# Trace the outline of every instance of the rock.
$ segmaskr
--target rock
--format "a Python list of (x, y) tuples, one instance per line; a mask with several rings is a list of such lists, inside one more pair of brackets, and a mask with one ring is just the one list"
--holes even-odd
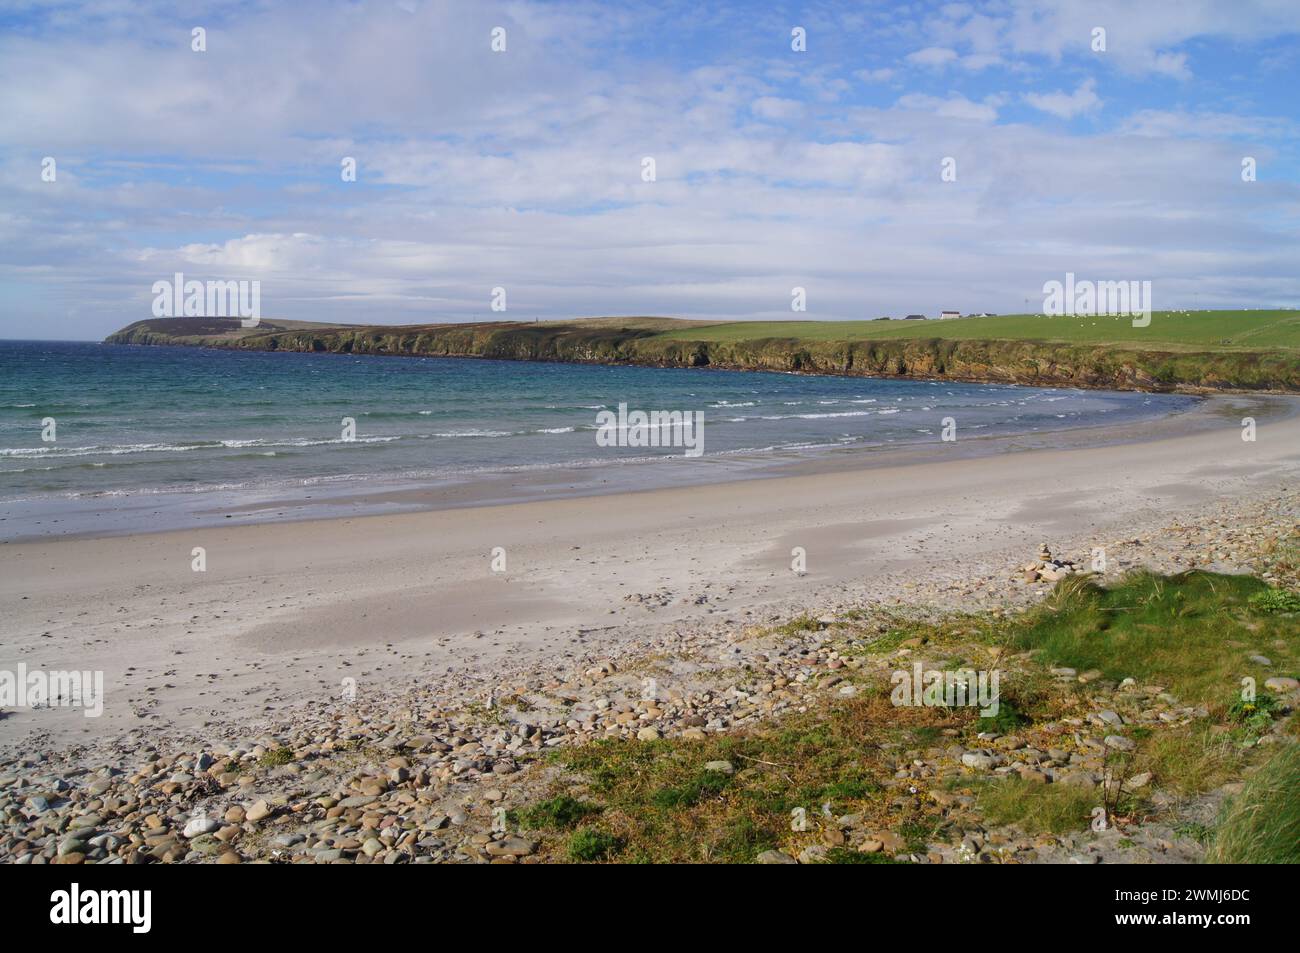
[(1136, 743), (1130, 739), (1119, 735), (1107, 735), (1104, 740), (1105, 745), (1112, 748), (1123, 751), (1133, 751), (1136, 747)]
[(1272, 662), (1269, 658), (1262, 655), (1251, 655), (1249, 659), (1254, 664), (1266, 667), (1271, 666)]
[(636, 736), (638, 740), (645, 741), (659, 740), (662, 736), (659, 730), (652, 726), (642, 727), (638, 732)]
[(757, 864), (796, 864), (799, 862), (795, 858), (784, 852), (775, 850), (766, 850), (757, 855), (755, 859)]
[(1265, 683), (1265, 688), (1271, 691), (1281, 693), (1289, 693), (1300, 689), (1300, 681), (1295, 678), (1282, 676), (1268, 678)]
[(219, 822), (213, 819), (205, 818), (194, 818), (188, 822), (183, 830), (182, 835), (188, 839), (202, 835), (212, 833), (217, 830), (220, 826)]
[(872, 836), (881, 843), (883, 849), (886, 853), (893, 854), (898, 852), (904, 849), (906, 845), (904, 839), (899, 835), (891, 831), (881, 831)]
[(812, 845), (803, 849), (800, 853), (797, 861), (802, 864), (826, 863), (828, 860), (828, 848), (820, 845)]
[(992, 768), (996, 763), (995, 758), (991, 755), (979, 752), (966, 752), (961, 757), (961, 763), (965, 766), (981, 770), (986, 770)]
[(226, 851), (219, 856), (216, 863), (221, 864), (238, 864), (242, 863), (242, 859), (240, 855), (233, 851)]
[(735, 766), (729, 761), (719, 760), (705, 763), (704, 770), (727, 775), (733, 775), (735, 772)]
[(1056, 783), (1067, 786), (1072, 786), (1090, 789), (1096, 787), (1096, 783), (1088, 773), (1084, 771), (1072, 771), (1064, 774), (1056, 779)]
[(270, 815), (272, 811), (266, 800), (258, 800), (245, 811), (245, 819), (255, 823), (264, 819)]
[(531, 855), (536, 849), (535, 843), (516, 836), (510, 836), (498, 841), (492, 841), (486, 845), (485, 850), (490, 856), (501, 857), (507, 856), (520, 857)]

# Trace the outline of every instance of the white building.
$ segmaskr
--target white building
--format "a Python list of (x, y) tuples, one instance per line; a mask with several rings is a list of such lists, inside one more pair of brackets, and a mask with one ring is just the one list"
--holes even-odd
[(960, 312), (956, 311), (946, 310), (940, 313), (940, 320), (951, 319), (955, 319), (961, 317)]

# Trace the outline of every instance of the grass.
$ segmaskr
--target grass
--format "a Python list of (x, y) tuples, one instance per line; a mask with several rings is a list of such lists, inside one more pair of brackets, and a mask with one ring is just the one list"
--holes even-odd
[(775, 628), (774, 632), (789, 638), (795, 637), (807, 631), (817, 631), (822, 627), (818, 620), (805, 614), (794, 618)]
[(1181, 795), (1189, 796), (1205, 793), (1238, 776), (1246, 762), (1245, 752), (1227, 733), (1214, 731), (1211, 725), (1202, 723), (1185, 728), (1156, 733), (1145, 740), (1137, 757), (1134, 772), (1149, 771), (1153, 777), (1153, 784)]
[(1227, 804), (1213, 837), (1206, 861), (1215, 863), (1290, 864), (1300, 863), (1300, 796), (1300, 745), (1286, 743), (1247, 780), (1242, 791)]
[(259, 759), (259, 764), (265, 767), (272, 767), (285, 765), (293, 762), (293, 753), (291, 749), (283, 747), (271, 749), (264, 752)]
[(621, 846), (617, 837), (594, 828), (584, 828), (574, 833), (568, 842), (567, 853), (571, 860), (582, 862), (590, 862), (604, 859)]
[[(1296, 666), (1297, 628), (1288, 616), (1268, 611), (1252, 599), (1267, 586), (1250, 577), (1192, 572), (1174, 576), (1135, 573), (1106, 588), (1088, 579), (1066, 579), (1040, 607), (1006, 620), (960, 615), (930, 621), (899, 622), (872, 643), (843, 648), (842, 654), (890, 656), (895, 649), (922, 645), (930, 666), (986, 667), (992, 654), (1002, 654), (1000, 711), (995, 718), (980, 718), (975, 708), (897, 707), (890, 703), (889, 667), (862, 666), (853, 697), (827, 693), (803, 710), (740, 732), (697, 739), (605, 739), (551, 753), (567, 784), (578, 779), (594, 804), (562, 794), (519, 811), (519, 822), (570, 834), (555, 846), (571, 859), (625, 862), (751, 862), (764, 850), (778, 849), (794, 855), (814, 844), (832, 843), (827, 860), (839, 863), (888, 862), (834, 843), (831, 818), (856, 813), (862, 831), (891, 831), (903, 840), (898, 857), (954, 841), (959, 831), (925, 787), (973, 794), (980, 825), (1016, 825), (1029, 834), (1084, 832), (1103, 799), (1103, 790), (1060, 783), (1042, 784), (1015, 776), (974, 775), (957, 765), (917, 785), (894, 778), (898, 766), (955, 744), (975, 748), (977, 731), (1024, 734), (1051, 722), (1050, 734), (1033, 742), (1042, 749), (1058, 734), (1063, 718), (1081, 716), (1097, 706), (1090, 696), (1128, 677), (1173, 694), (1172, 707), (1203, 704), (1211, 714), (1181, 726), (1139, 725), (1118, 729), (1138, 745), (1132, 754), (1112, 754), (1105, 763), (1112, 780), (1149, 772), (1153, 780), (1105, 805), (1114, 817), (1139, 819), (1154, 811), (1153, 789), (1191, 798), (1239, 777), (1264, 749), (1252, 746), (1282, 712), (1276, 698), (1262, 691), (1248, 704), (1238, 698), (1242, 676), (1262, 677)], [(1102, 671), (1103, 680), (1085, 684), (1053, 678), (1048, 669), (1060, 665)], [(1279, 812), (1262, 770), (1251, 795), (1261, 816)], [(1251, 654), (1266, 649), (1276, 665), (1269, 671), (1249, 661)], [(730, 761), (735, 773), (707, 770), (710, 761)], [(852, 641), (860, 635), (845, 621), (834, 630)], [(1256, 820), (1263, 826), (1289, 823), (1284, 810), (1277, 820)], [(906, 656), (894, 656), (894, 665), (907, 666)]]
[(1292, 620), (1258, 610), (1251, 600), (1268, 587), (1254, 577), (1222, 575), (1196, 571), (1170, 577), (1139, 572), (1108, 588), (1086, 578), (1071, 578), (1062, 582), (1026, 625), (1011, 632), (1009, 644), (1016, 649), (1038, 649), (1048, 664), (1102, 672), (1104, 677), (1117, 683), (1128, 676), (1142, 683), (1158, 683), (1184, 702), (1225, 709), (1232, 701), (1244, 676), (1252, 676), (1261, 682), (1273, 672), (1248, 660), (1253, 648), (1268, 645), (1275, 664), (1294, 664), (1298, 633)]
[[(858, 812), (888, 814), (881, 782), (892, 773), (881, 744), (905, 740), (913, 729), (971, 720), (970, 714), (923, 708), (894, 709), (883, 691), (867, 692), (754, 731), (693, 741), (670, 739), (649, 742), (604, 740), (556, 753), (555, 758), (573, 772), (589, 779), (591, 792), (605, 803), (602, 825), (619, 840), (613, 859), (641, 862), (719, 861), (748, 863), (764, 850), (814, 842), (825, 810), (835, 814)], [(704, 769), (707, 762), (726, 760), (739, 768), (733, 776)], [(808, 833), (791, 830), (799, 807), (807, 821)]]
[(1259, 611), (1273, 613), (1293, 613), (1300, 612), (1300, 593), (1271, 588), (1264, 591), (1257, 593), (1250, 598), (1250, 604)]
[(562, 795), (531, 805), (525, 808), (507, 813), (507, 818), (523, 828), (530, 829), (571, 829), (590, 816), (600, 813), (601, 809), (598, 805), (576, 799), (567, 795)]
[(946, 321), (817, 321), (739, 322), (689, 326), (660, 332), (660, 337), (686, 341), (715, 341), (732, 343), (773, 338), (789, 338), (811, 341), (894, 340), (937, 338), (952, 340), (1034, 340), (1092, 344), (1112, 343), (1126, 346), (1223, 349), (1300, 348), (1300, 312), (1283, 310), (1236, 311), (1154, 312), (1149, 327), (1135, 328), (1128, 317), (1080, 316), (1047, 317), (1040, 314), (1028, 314), (965, 318)]
[(1001, 779), (986, 781), (976, 786), (976, 803), (989, 822), (996, 825), (1016, 824), (1029, 834), (1048, 833), (1056, 834), (1081, 830), (1087, 826), (1092, 810), (1101, 805), (1101, 791), (1062, 784), (1043, 785), (1009, 776)]

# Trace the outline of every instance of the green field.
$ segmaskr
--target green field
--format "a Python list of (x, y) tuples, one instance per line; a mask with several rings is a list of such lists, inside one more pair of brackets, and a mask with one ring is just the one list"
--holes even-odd
[(332, 325), (268, 319), (246, 330), (232, 319), (177, 318), (140, 321), (108, 337), (109, 344), (182, 345), (244, 349), (641, 365), (991, 382), (1129, 390), (1226, 390), (1300, 392), (1300, 312), (1291, 310), (1154, 312), (1147, 327), (1134, 327), (1131, 318), (1016, 315), (951, 320), (706, 322), (657, 317), (605, 317), (558, 321), (506, 321), (409, 325)]
[(812, 341), (899, 340), (913, 339), (1053, 341), (1090, 344), (1117, 344), (1129, 347), (1172, 349), (1254, 349), (1271, 348), (1300, 349), (1300, 312), (1288, 310), (1238, 310), (1232, 311), (1154, 312), (1149, 327), (1134, 328), (1129, 317), (1046, 317), (1039, 313), (946, 320), (728, 322), (676, 328), (660, 333), (661, 337), (674, 340), (730, 342), (771, 338), (789, 338)]

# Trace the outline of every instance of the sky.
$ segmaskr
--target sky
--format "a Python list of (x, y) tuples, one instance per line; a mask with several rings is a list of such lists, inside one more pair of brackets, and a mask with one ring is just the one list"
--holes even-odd
[[(667, 315), (698, 319), (858, 319), (911, 313), (1040, 311), (1048, 280), (1151, 280), (1154, 308), (1300, 307), (1300, 4), (1294, 0), (992, 0), (986, 3), (871, 2), (745, 3), (249, 2), (0, 0), (0, 338), (93, 339), (153, 314), (153, 284), (181, 272), (188, 280), (260, 281), (262, 317), (389, 324), (619, 315)], [(803, 288), (807, 311), (791, 311), (793, 288)], [(495, 288), (504, 288), (505, 313), (491, 310)], [(345, 159), (355, 159), (355, 182), (344, 178)]]

